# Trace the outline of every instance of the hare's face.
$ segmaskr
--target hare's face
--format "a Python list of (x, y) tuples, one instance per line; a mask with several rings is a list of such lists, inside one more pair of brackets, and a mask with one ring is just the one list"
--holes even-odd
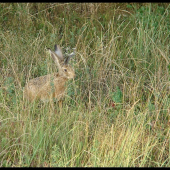
[(57, 66), (59, 73), (59, 75), (68, 79), (73, 79), (75, 77), (75, 73), (73, 69), (74, 68), (69, 67), (68, 63), (70, 59), (70, 57), (71, 57), (76, 54), (73, 54), (75, 53), (68, 55), (69, 56), (65, 58), (62, 53), (62, 51), (59, 45), (55, 45), (54, 49), (56, 50), (54, 52), (49, 49), (50, 52), (53, 59)]
[(63, 74), (65, 78), (66, 77), (68, 79), (72, 79), (76, 76), (75, 75), (74, 69), (68, 66), (63, 66), (62, 68), (62, 72), (65, 74)]

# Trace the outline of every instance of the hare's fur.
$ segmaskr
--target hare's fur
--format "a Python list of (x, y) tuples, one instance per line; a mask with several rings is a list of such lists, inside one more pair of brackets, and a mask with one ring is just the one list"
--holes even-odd
[(39, 99), (43, 101), (48, 101), (53, 98), (57, 98), (59, 101), (65, 94), (65, 89), (66, 89), (65, 85), (68, 80), (68, 79), (72, 79), (76, 76), (75, 75), (74, 69), (69, 66), (68, 63), (70, 56), (64, 61), (64, 58), (61, 49), (58, 45), (55, 45), (55, 52), (54, 52), (50, 50), (49, 51), (58, 68), (58, 72), (56, 73), (50, 74), (43, 76), (38, 77), (30, 80), (26, 85), (24, 89), (24, 98), (25, 98), (32, 102), (33, 101), (36, 99)]

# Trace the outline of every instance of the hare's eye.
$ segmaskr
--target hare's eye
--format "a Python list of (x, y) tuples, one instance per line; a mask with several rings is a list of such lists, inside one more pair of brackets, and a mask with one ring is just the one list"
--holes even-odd
[(65, 72), (67, 72), (67, 69), (64, 69)]

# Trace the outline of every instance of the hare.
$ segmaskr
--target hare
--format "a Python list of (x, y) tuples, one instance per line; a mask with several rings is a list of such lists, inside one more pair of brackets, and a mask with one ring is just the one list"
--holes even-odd
[(65, 86), (66, 82), (70, 79), (72, 79), (76, 76), (75, 75), (74, 69), (69, 66), (68, 63), (71, 57), (75, 55), (75, 53), (71, 53), (67, 58), (64, 58), (62, 51), (59, 45), (55, 45), (54, 48), (54, 52), (49, 49), (50, 54), (58, 68), (58, 72), (56, 73), (50, 74), (32, 79), (25, 85), (24, 90), (24, 98), (25, 98), (32, 102), (33, 101), (36, 99), (39, 99), (43, 101), (43, 102), (48, 101), (53, 98), (57, 98), (59, 101), (65, 95), (65, 91), (66, 87)]

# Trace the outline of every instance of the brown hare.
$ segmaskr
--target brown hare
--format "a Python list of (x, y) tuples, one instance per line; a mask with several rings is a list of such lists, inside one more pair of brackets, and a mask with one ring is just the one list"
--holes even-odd
[(55, 45), (54, 48), (54, 52), (49, 49), (50, 54), (58, 68), (58, 72), (56, 73), (50, 74), (43, 76), (38, 77), (30, 80), (25, 86), (24, 91), (24, 98), (25, 98), (32, 102), (33, 101), (36, 99), (39, 99), (45, 102), (45, 101), (49, 101), (50, 99), (57, 98), (60, 102), (60, 99), (64, 96), (66, 87), (65, 86), (66, 82), (70, 79), (72, 79), (76, 76), (75, 75), (74, 69), (69, 66), (68, 63), (71, 57), (75, 55), (75, 53), (71, 53), (68, 57), (64, 57), (61, 49), (59, 45)]

